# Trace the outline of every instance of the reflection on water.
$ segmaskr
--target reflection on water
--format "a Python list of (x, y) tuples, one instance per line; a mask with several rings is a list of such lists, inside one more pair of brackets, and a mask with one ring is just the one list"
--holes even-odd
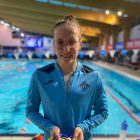
[(9, 119), (3, 119), (1, 123), (0, 124), (0, 133), (8, 133), (12, 134), (13, 133), (17, 133), (18, 127), (14, 127), (13, 125), (13, 121)]

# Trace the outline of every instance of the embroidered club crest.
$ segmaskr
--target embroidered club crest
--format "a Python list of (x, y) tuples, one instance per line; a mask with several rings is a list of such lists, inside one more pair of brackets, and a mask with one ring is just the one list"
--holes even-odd
[(89, 87), (89, 86), (85, 81), (81, 84), (80, 85), (81, 89), (84, 91), (86, 91)]

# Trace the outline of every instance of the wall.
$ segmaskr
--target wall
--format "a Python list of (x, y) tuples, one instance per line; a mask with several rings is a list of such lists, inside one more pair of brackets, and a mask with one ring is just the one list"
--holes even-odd
[[(3, 46), (19, 46), (26, 47), (26, 45), (25, 44), (21, 44), (21, 40), (16, 38), (12, 38), (11, 29), (9, 28), (7, 28), (2, 25), (0, 25), (0, 44)], [(137, 26), (132, 27), (130, 31), (130, 40), (133, 40), (140, 39), (140, 25), (135, 25)], [(48, 48), (53, 47), (52, 42), (52, 41), (54, 39), (50, 38), (46, 38), (43, 40), (46, 40), (44, 44), (44, 48)], [(121, 31), (118, 33), (117, 42), (123, 42), (123, 31)], [(89, 44), (84, 44), (83, 42), (82, 48), (88, 48), (90, 47)], [(109, 42), (109, 44), (112, 44), (112, 35), (110, 35)], [(47, 43), (49, 44), (45, 43), (49, 40), (52, 40), (50, 41), (48, 41), (52, 43)], [(105, 45), (105, 42), (102, 44)], [(28, 34), (27, 37), (29, 37)]]
[(117, 42), (120, 43), (118, 42), (123, 42), (123, 31), (121, 31), (118, 33)]
[(47, 37), (43, 37), (43, 47), (46, 48), (53, 48), (54, 47), (53, 44), (53, 38)]
[(84, 49), (90, 49), (90, 44), (87, 42), (82, 42), (81, 50), (82, 49), (86, 48)]
[[(140, 39), (140, 25), (137, 25), (133, 27), (130, 29), (130, 38), (128, 39), (132, 40), (135, 40)], [(118, 34), (117, 42), (123, 42), (123, 31), (120, 31)]]
[(110, 35), (109, 38), (109, 44), (112, 45), (113, 43), (113, 35)]
[(102, 50), (106, 50), (105, 37), (103, 37), (103, 42), (102, 46), (100, 46), (101, 51)]
[(3, 46), (10, 46), (8, 47), (13, 46), (20, 46), (20, 39), (16, 39), (12, 38), (11, 29), (9, 28), (7, 28), (2, 25), (0, 25), (0, 44)]
[(130, 40), (135, 40), (140, 39), (140, 25), (135, 25), (137, 26), (132, 27), (130, 31)]
[(88, 39), (90, 44), (90, 48), (88, 48), (93, 50), (94, 48), (94, 50), (97, 49), (98, 45), (99, 47), (99, 38), (97, 37), (93, 37), (89, 39)]

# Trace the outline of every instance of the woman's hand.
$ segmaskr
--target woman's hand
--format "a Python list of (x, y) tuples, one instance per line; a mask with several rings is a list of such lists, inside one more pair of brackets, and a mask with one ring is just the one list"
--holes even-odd
[(73, 136), (73, 140), (76, 140), (78, 137), (80, 140), (84, 140), (83, 132), (81, 128), (80, 127), (76, 127), (74, 130)]
[(60, 131), (59, 126), (58, 128), (57, 126), (53, 128), (51, 132), (51, 137), (54, 137), (58, 140), (60, 140), (60, 135), (59, 137)]

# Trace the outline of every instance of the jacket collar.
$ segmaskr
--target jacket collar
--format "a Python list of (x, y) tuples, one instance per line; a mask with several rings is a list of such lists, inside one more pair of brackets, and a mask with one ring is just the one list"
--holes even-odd
[[(57, 71), (58, 70), (61, 74), (65, 75), (64, 74), (60, 68), (59, 69), (58, 63), (58, 59), (56, 59), (56, 62), (55, 60), (54, 65)], [(73, 73), (79, 72), (81, 68), (81, 64), (78, 60), (77, 58), (77, 67), (75, 71)]]

